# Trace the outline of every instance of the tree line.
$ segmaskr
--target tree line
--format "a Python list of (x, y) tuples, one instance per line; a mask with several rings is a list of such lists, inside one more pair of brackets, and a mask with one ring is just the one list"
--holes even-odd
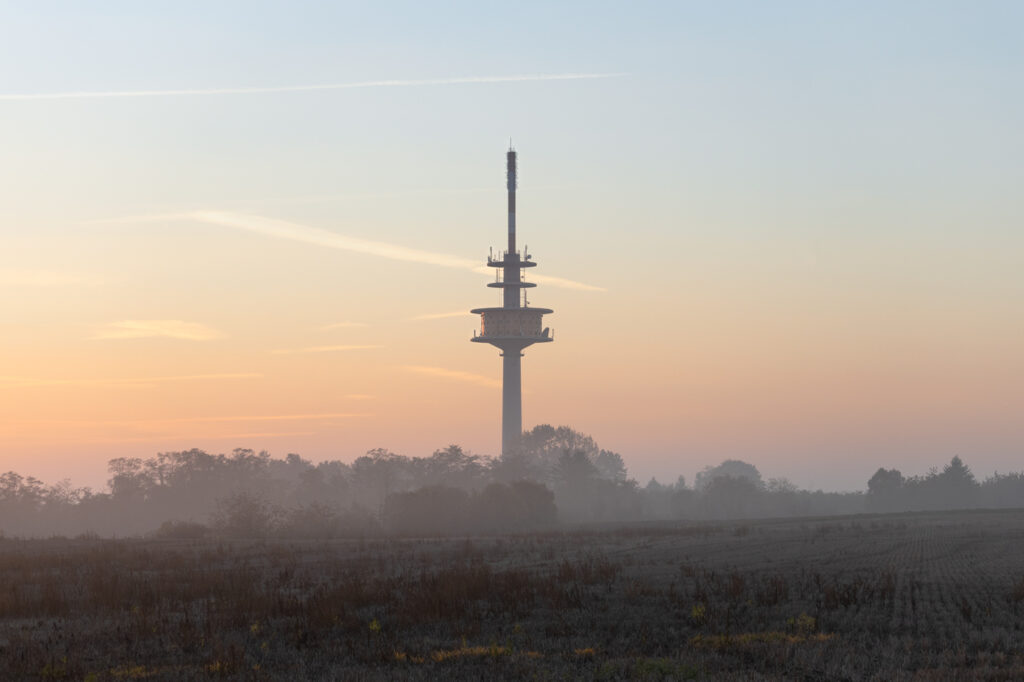
[(1008, 508), (1024, 506), (1024, 473), (1019, 472), (1006, 474), (995, 473), (982, 481), (978, 481), (971, 469), (956, 455), (941, 471), (934, 467), (925, 475), (906, 477), (898, 470), (881, 468), (868, 481), (866, 504), (868, 511), (888, 512), (917, 511), (935, 509)]
[(115, 458), (108, 463), (109, 478), (104, 491), (72, 487), (68, 481), (49, 486), (36, 479), (11, 472), (0, 475), (0, 532), (13, 536), (82, 535), (116, 536), (152, 534), (184, 538), (213, 534), (241, 537), (333, 537), (527, 532), (554, 528), (559, 524), (603, 523), (667, 519), (732, 519), (783, 516), (808, 516), (955, 508), (1024, 506), (1024, 474), (996, 475), (979, 483), (960, 458), (923, 476), (905, 477), (895, 469), (879, 469), (867, 483), (867, 492), (836, 493), (802, 490), (784, 478), (763, 479), (755, 465), (732, 459), (700, 471), (690, 487), (682, 476), (667, 485), (653, 479), (643, 486), (629, 476), (622, 456), (599, 447), (591, 437), (564, 426), (542, 425), (524, 433), (521, 452), (497, 458), (475, 455), (453, 444), (426, 457), (410, 457), (375, 448), (350, 463), (327, 461), (315, 464), (294, 453), (278, 459), (265, 452), (237, 448), (229, 454), (211, 454), (199, 449), (161, 453), (149, 458)]

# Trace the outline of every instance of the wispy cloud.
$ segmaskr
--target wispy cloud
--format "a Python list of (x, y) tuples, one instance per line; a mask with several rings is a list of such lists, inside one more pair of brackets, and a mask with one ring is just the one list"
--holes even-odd
[(342, 419), (373, 416), (365, 413), (320, 413), (316, 414), (263, 415), (255, 416), (222, 416), (181, 418), (162, 420), (156, 420), (163, 422), (231, 422), (254, 421), (296, 421)]
[(415, 316), (409, 319), (416, 321), (452, 318), (469, 316), (471, 314), (466, 310), (459, 311), (455, 311), (444, 313), (440, 313), (424, 314)]
[[(224, 211), (195, 211), (191, 212), (129, 217), (111, 220), (93, 221), (106, 223), (159, 222), (173, 220), (188, 220), (249, 231), (272, 237), (397, 260), (471, 271), (482, 274), (493, 275), (493, 269), (480, 265), (478, 261), (452, 255), (410, 248), (380, 241), (351, 237), (320, 228), (264, 217)], [(563, 278), (531, 274), (531, 279), (537, 282), (568, 289), (601, 292), (603, 288)]]
[(344, 328), (362, 328), (370, 326), (366, 323), (360, 322), (345, 321), (326, 325), (320, 328), (323, 331)]
[(564, 73), (560, 74), (536, 74), (497, 76), (478, 76), (426, 79), (396, 79), (327, 84), (255, 87), (233, 87), (227, 88), (108, 91), (70, 91), (51, 93), (0, 93), (0, 101), (47, 100), (156, 97), (265, 94), (356, 89), (463, 85), (472, 84), (486, 84), (603, 79), (624, 75), (620, 73)]
[(0, 268), (0, 286), (21, 287), (51, 287), (91, 285), (96, 283), (96, 279), (72, 273), (52, 270), (40, 269)]
[(122, 443), (145, 442), (186, 442), (190, 444), (211, 440), (230, 440), (286, 437), (316, 435), (316, 431), (289, 431), (285, 432), (278, 431), (274, 432), (246, 432), (222, 434), (189, 434), (186, 438), (178, 434), (143, 435), (145, 436), (89, 438), (78, 435), (73, 436), (74, 441), (80, 443)]
[(475, 384), (488, 387), (499, 387), (501, 383), (497, 380), (486, 376), (458, 370), (453, 370), (439, 367), (409, 365), (399, 367), (407, 371), (429, 376)]
[(197, 211), (181, 215), (200, 222), (250, 231), (273, 237), (302, 242), (320, 246), (367, 254), (395, 260), (414, 262), (445, 267), (472, 270), (478, 267), (477, 261), (450, 255), (409, 248), (384, 242), (346, 236), (323, 229), (270, 218), (219, 211)]
[(0, 376), (0, 388), (45, 387), (63, 386), (74, 387), (126, 387), (130, 388), (149, 387), (164, 383), (193, 381), (216, 380), (253, 379), (264, 377), (258, 373), (219, 373), (217, 374), (205, 374), (115, 379), (93, 379), (39, 378)]
[(221, 338), (223, 334), (202, 324), (177, 320), (126, 320), (109, 323), (98, 328), (92, 339), (115, 339), (168, 338), (199, 341)]
[(381, 348), (383, 346), (377, 345), (324, 345), (322, 346), (316, 346), (293, 349), (282, 349), (270, 351), (275, 354), (319, 353), (371, 349)]
[[(399, 190), (370, 192), (349, 192), (303, 195), (265, 195), (219, 199), (216, 204), (223, 210), (232, 210), (232, 207), (247, 207), (251, 210), (256, 206), (302, 205), (369, 200), (374, 201), (424, 196), (438, 196), (472, 194), (504, 195), (506, 189), (500, 184), (476, 187), (424, 187)], [(581, 185), (570, 183), (558, 184), (529, 184), (527, 188), (530, 192), (578, 190)], [(122, 224), (134, 222), (146, 222), (152, 220), (152, 216), (127, 217), (112, 219), (86, 220), (85, 224)]]
[[(586, 284), (572, 280), (553, 276), (536, 274), (530, 273), (529, 279), (539, 284), (544, 284), (560, 288), (584, 291), (603, 292), (607, 289), (600, 287)], [(492, 274), (492, 270), (488, 268), (487, 273)]]
[(39, 420), (32, 423), (60, 424), (65, 425), (108, 426), (112, 425), (129, 426), (184, 423), (282, 421), (309, 421), (343, 419), (373, 416), (365, 413), (317, 413), (310, 414), (261, 415), (251, 416), (210, 416), (145, 419), (117, 420)]

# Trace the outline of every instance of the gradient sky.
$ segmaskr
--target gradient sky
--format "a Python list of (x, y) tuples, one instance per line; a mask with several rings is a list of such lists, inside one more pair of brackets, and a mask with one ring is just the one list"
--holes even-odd
[(500, 361), (495, 350), (468, 343), (477, 322), (467, 311), (495, 300), (476, 268), (505, 235), (504, 152), (511, 136), (520, 154), (519, 232), (540, 265), (532, 303), (552, 308), (556, 343), (526, 351), (524, 424), (568, 424), (623, 454), (634, 477), (670, 480), (726, 458), (741, 458), (807, 488), (858, 489), (883, 464), (916, 475), (959, 454), (979, 475), (1024, 468), (1024, 94), (1024, 5), (1014, 2), (413, 3), (127, 2), (6, 2), (0, 8), (0, 469), (102, 487), (107, 459), (198, 447), (217, 453), (243, 447), (349, 461), (374, 446), (420, 456), (453, 442), (487, 455), (499, 448)]

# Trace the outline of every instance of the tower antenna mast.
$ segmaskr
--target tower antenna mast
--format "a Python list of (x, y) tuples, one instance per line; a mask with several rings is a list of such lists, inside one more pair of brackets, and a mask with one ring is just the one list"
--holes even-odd
[(501, 277), (487, 286), (501, 289), (502, 305), (498, 307), (472, 309), (472, 313), (481, 315), (481, 331), (470, 340), (474, 342), (491, 344), (500, 350), (503, 361), (502, 400), (502, 456), (512, 455), (521, 452), (522, 424), (522, 390), (521, 361), (524, 349), (532, 344), (554, 341), (548, 328), (543, 327), (543, 315), (553, 313), (551, 309), (529, 307), (524, 289), (535, 287), (536, 284), (523, 281), (523, 270), (536, 266), (529, 253), (516, 251), (516, 230), (517, 152), (511, 147), (511, 140), (506, 156), (506, 180), (508, 196), (508, 235), (507, 250), (496, 259), (489, 256), (487, 266), (500, 269)]

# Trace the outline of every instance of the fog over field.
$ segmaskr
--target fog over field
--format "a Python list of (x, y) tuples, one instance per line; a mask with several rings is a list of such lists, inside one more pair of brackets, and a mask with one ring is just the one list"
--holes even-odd
[(542, 425), (524, 433), (522, 451), (498, 458), (480, 457), (453, 445), (425, 457), (408, 457), (377, 448), (351, 463), (330, 461), (314, 464), (293, 453), (277, 460), (267, 453), (238, 449), (226, 455), (195, 450), (162, 453), (148, 458), (119, 458), (109, 461), (109, 484), (97, 492), (63, 483), (51, 485), (11, 472), (0, 475), (0, 531), (11, 537), (86, 536), (119, 537), (125, 536), (282, 538), (469, 535), (566, 529), (609, 523), (841, 515), (879, 512), (1024, 507), (1024, 473), (1009, 473), (978, 480), (959, 457), (922, 475), (905, 476), (899, 470), (881, 468), (869, 475), (862, 490), (839, 493), (801, 490), (785, 478), (766, 478), (750, 463), (730, 459), (700, 471), (691, 484), (684, 480), (639, 482), (630, 476), (623, 456), (599, 447), (592, 438), (565, 426)]
[(1024, 597), (1019, 551), (1004, 541), (1024, 534), (1024, 516), (1019, 512), (943, 512), (833, 519), (684, 523), (454, 539), (354, 540), (76, 540), (0, 541), (0, 654), (17, 679), (176, 680), (228, 679), (387, 680), (570, 678), (620, 680), (1017, 680), (1024, 672), (1019, 636)]

